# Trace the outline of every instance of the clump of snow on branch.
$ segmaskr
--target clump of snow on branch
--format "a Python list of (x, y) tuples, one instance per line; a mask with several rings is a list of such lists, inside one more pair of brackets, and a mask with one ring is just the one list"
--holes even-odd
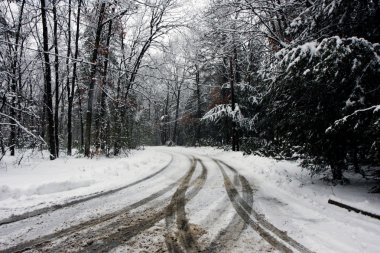
[(356, 110), (351, 114), (344, 117), (334, 122), (333, 126), (328, 127), (325, 132), (328, 133), (332, 132), (335, 128), (341, 126), (345, 124), (349, 119), (359, 115), (362, 113), (364, 113), (372, 111), (373, 113), (374, 114), (380, 111), (380, 105), (376, 105), (368, 108)]
[(279, 51), (276, 55), (276, 57), (281, 58), (282, 58), (283, 62), (286, 62), (288, 66), (287, 70), (288, 70), (294, 65), (300, 61), (305, 58), (305, 56), (309, 55), (312, 57), (317, 51), (317, 46), (318, 46), (317, 42), (308, 42), (289, 51), (286, 49)]
[(235, 122), (241, 122), (244, 120), (244, 116), (242, 114), (238, 104), (235, 104), (235, 107), (233, 111), (231, 104), (221, 104), (216, 106), (207, 112), (202, 118), (202, 120), (213, 122), (218, 122), (220, 119), (225, 118), (229, 118), (233, 120)]
[(143, 115), (144, 111), (145, 110), (140, 110), (136, 112), (134, 119), (136, 122), (139, 122), (141, 119)]

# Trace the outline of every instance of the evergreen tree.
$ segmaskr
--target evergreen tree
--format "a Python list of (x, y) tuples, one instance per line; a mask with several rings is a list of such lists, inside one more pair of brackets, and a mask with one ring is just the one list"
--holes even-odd
[[(292, 39), (292, 43), (302, 44), (302, 43), (314, 40), (321, 40), (328, 37), (335, 36), (339, 36), (343, 38), (354, 36), (362, 38), (374, 43), (380, 43), (380, 0), (374, 0), (315, 0), (312, 4), (304, 5), (305, 9), (301, 11), (299, 16), (292, 21), (288, 30), (288, 33)], [(312, 1), (304, 1), (308, 2)]]
[[(263, 99), (260, 124), (260, 131), (265, 132), (267, 138), (272, 140), (284, 150), (296, 146), (313, 161), (314, 168), (320, 169), (328, 164), (332, 170), (334, 179), (342, 180), (342, 172), (347, 166), (346, 162), (349, 155), (354, 156), (355, 163), (358, 164), (359, 154), (364, 154), (363, 159), (369, 158), (373, 154), (370, 160), (374, 161), (378, 151), (379, 132), (378, 127), (379, 118), (378, 111), (380, 92), (379, 87), (380, 69), (379, 46), (371, 43), (364, 39), (353, 38), (343, 39), (336, 37), (323, 39), (320, 43), (313, 42), (280, 51), (278, 55), (278, 60), (274, 63), (272, 73), (276, 73), (271, 82), (269, 91)], [(309, 165), (310, 160), (306, 160), (305, 165)], [(269, 126), (270, 130), (266, 130)]]

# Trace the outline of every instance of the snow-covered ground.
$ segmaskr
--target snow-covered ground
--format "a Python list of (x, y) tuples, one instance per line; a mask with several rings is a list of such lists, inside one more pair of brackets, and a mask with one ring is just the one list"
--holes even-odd
[[(152, 150), (148, 151), (139, 150), (133, 151), (127, 156), (126, 155), (121, 158), (113, 158), (95, 157), (92, 159), (85, 158), (63, 157), (50, 162), (46, 154), (36, 153), (32, 154), (29, 152), (12, 157), (6, 155), (0, 163), (0, 220), (8, 217), (48, 206), (65, 203), (71, 200), (121, 187), (140, 179), (145, 176), (153, 173), (169, 163), (171, 159), (170, 155)], [(19, 162), (22, 156), (24, 157), (19, 164)]]
[[(253, 190), (253, 209), (264, 215), (267, 220), (280, 230), (286, 231), (287, 235), (314, 252), (360, 252), (377, 253), (380, 249), (380, 221), (376, 219), (328, 204), (330, 198), (376, 214), (380, 214), (380, 195), (366, 193), (373, 183), (356, 176), (350, 178), (352, 184), (334, 187), (315, 178), (311, 178), (307, 171), (300, 168), (297, 161), (277, 161), (272, 159), (254, 156), (244, 156), (239, 152), (229, 152), (211, 148), (155, 147), (149, 147), (145, 150), (134, 151), (126, 158), (61, 158), (51, 162), (44, 158), (35, 156), (25, 159), (18, 165), (16, 160), (6, 156), (1, 162), (0, 173), (0, 220), (14, 214), (18, 214), (38, 208), (67, 202), (101, 192), (117, 188), (143, 178), (161, 169), (174, 158), (172, 168), (159, 177), (151, 181), (145, 181), (143, 186), (127, 190), (119, 196), (127, 196), (125, 201), (114, 206), (118, 208), (134, 203), (181, 178), (189, 165), (188, 155), (200, 158), (207, 169), (207, 176), (198, 194), (186, 204), (186, 213), (190, 223), (200, 225), (206, 232), (199, 240), (210, 241), (237, 215), (225, 192), (222, 174), (212, 158), (223, 161), (233, 167), (248, 180)], [(264, 251), (272, 251), (271, 247), (249, 227), (237, 239), (230, 252), (256, 252), (252, 240)], [(199, 163), (192, 180), (202, 175), (202, 167)], [(151, 229), (157, 231), (166, 230), (162, 221)], [(6, 232), (0, 241), (12, 245)], [(17, 226), (5, 228), (15, 234), (22, 235), (16, 231)], [(99, 211), (98, 217), (105, 214), (110, 208)], [(174, 188), (163, 195), (169, 197), (174, 192)], [(75, 217), (71, 217), (73, 224), (81, 223)], [(120, 248), (120, 253), (124, 250), (132, 250), (128, 247)], [(80, 210), (91, 210), (83, 205)], [(144, 238), (137, 236), (134, 240), (143, 240)], [(81, 215), (81, 219), (86, 220), (85, 215)], [(67, 215), (69, 210), (61, 211)], [(35, 224), (39, 224), (40, 220), (36, 219)], [(92, 205), (99, 203), (94, 200)]]
[(257, 190), (254, 196), (254, 208), (264, 215), (269, 221), (295, 239), (314, 251), (319, 252), (363, 252), (380, 252), (380, 220), (376, 219), (328, 204), (330, 198), (369, 212), (380, 215), (380, 194), (373, 194), (367, 192), (375, 183), (368, 181), (360, 176), (346, 175), (350, 180), (352, 184), (332, 186), (316, 178), (312, 178), (307, 170), (301, 168), (298, 161), (278, 161), (273, 159), (255, 156), (245, 156), (240, 152), (228, 152), (217, 149), (207, 148), (188, 148), (172, 147), (172, 151), (214, 157), (223, 161), (237, 169), (240, 174), (244, 175)]

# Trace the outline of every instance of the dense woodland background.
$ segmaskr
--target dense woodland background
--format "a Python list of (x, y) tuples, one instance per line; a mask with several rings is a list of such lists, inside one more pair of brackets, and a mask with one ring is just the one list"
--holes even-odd
[(89, 157), (94, 151), (109, 156), (117, 156), (124, 150), (145, 145), (214, 145), (277, 158), (303, 158), (303, 165), (315, 173), (331, 171), (334, 180), (343, 182), (342, 171), (351, 169), (364, 174), (363, 168), (375, 168), (375, 173), (379, 173), (380, 157), (380, 44), (380, 0), (227, 0), (193, 1), (196, 7), (190, 8), (191, 2), (171, 0), (106, 0), (17, 0), (0, 2), (0, 146), (2, 155), (12, 155), (24, 149), (49, 149), (52, 160), (64, 152), (71, 156), (77, 151)]

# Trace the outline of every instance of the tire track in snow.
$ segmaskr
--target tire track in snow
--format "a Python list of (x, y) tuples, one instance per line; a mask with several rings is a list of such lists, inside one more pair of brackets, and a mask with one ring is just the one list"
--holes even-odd
[[(178, 198), (182, 197), (191, 200), (200, 190), (203, 186), (206, 180), (207, 172), (201, 173), (194, 181), (190, 183), (191, 178), (196, 168), (196, 162), (193, 158), (192, 166), (184, 177), (183, 177), (181, 182), (168, 205), (163, 209), (157, 212), (148, 218), (140, 218), (134, 219), (135, 223), (133, 225), (129, 224), (125, 227), (118, 228), (118, 231), (101, 239), (101, 240), (98, 244), (94, 244), (89, 247), (87, 247), (80, 252), (107, 252), (125, 242), (140, 233), (152, 227), (161, 220), (167, 217), (171, 217), (174, 212), (178, 212), (178, 209), (181, 209), (182, 201)], [(180, 252), (181, 246), (178, 242), (172, 242), (169, 247), (174, 252)], [(185, 194), (190, 186), (194, 187), (189, 192), (187, 196)], [(144, 217), (146, 211), (143, 211), (142, 217)]]
[[(247, 227), (247, 223), (236, 213), (232, 218), (228, 225), (223, 229), (219, 232), (215, 239), (212, 241), (207, 249), (202, 252), (207, 253), (219, 252), (224, 249), (226, 249), (229, 243), (238, 240), (241, 234)], [(243, 200), (251, 207), (253, 203), (253, 190), (241, 175), (235, 174), (234, 177), (234, 184), (236, 188), (242, 186), (243, 194)]]
[[(186, 203), (186, 192), (189, 186), (189, 183), (194, 172), (196, 167), (197, 162), (201, 162), (199, 160), (193, 158), (193, 166), (176, 192), (173, 196), (167, 210), (167, 214), (165, 218), (166, 226), (168, 231), (165, 237), (165, 242), (167, 246), (169, 252), (173, 252), (175, 253), (184, 251), (187, 252), (197, 252), (198, 247), (199, 248), (196, 240), (191, 233), (189, 223), (186, 217), (185, 207)], [(200, 190), (203, 186), (207, 176), (207, 171), (202, 162), (202, 172), (198, 179), (195, 180), (196, 184), (193, 193), (189, 193), (189, 198), (194, 197)], [(174, 227), (175, 223), (178, 231), (174, 231)], [(196, 181), (200, 181), (201, 185), (200, 183)], [(176, 219), (176, 222), (173, 221)], [(182, 245), (183, 251), (181, 248)]]
[[(186, 201), (188, 201), (195, 197), (203, 187), (206, 181), (207, 177), (207, 169), (204, 164), (200, 159), (196, 159), (196, 162), (199, 162), (201, 164), (202, 170), (201, 174), (195, 181), (194, 189), (190, 192), (189, 192), (188, 196), (185, 196), (186, 191), (181, 192), (178, 197), (176, 201), (176, 214), (177, 218), (176, 223), (178, 231), (178, 235), (181, 246), (182, 245), (186, 252), (199, 252), (199, 246), (194, 236), (191, 232), (189, 222), (186, 216), (185, 208), (186, 204)], [(177, 250), (172, 252), (181, 252)]]
[[(185, 179), (188, 177), (192, 170), (193, 165), (184, 177), (160, 191), (132, 205), (112, 214), (101, 217), (101, 219), (95, 219), (89, 222), (59, 232), (31, 242), (27, 245), (17, 245), (18, 249), (14, 248), (5, 250), (5, 252), (21, 252), (30, 250), (58, 252), (62, 251), (81, 252), (107, 252), (127, 241), (138, 234), (152, 227), (158, 222), (163, 219), (168, 215), (168, 210), (171, 210), (175, 203), (171, 203), (166, 207), (160, 210), (155, 209), (158, 207), (150, 208), (133, 214), (133, 216), (128, 217), (128, 212), (149, 202), (160, 196), (164, 193), (173, 189), (176, 185), (180, 184), (175, 194), (184, 190), (182, 187), (186, 187), (185, 192), (189, 186), (196, 186), (186, 194), (186, 199), (189, 200), (195, 196), (203, 186), (206, 179), (204, 172), (189, 184), (184, 184)], [(106, 226), (99, 229), (93, 227), (114, 218), (117, 219)], [(170, 197), (161, 201), (163, 202), (170, 201)], [(174, 249), (180, 249), (179, 245), (174, 245)], [(62, 240), (54, 245), (55, 239), (57, 241)]]
[(34, 217), (60, 209), (75, 205), (81, 203), (97, 198), (113, 194), (120, 191), (141, 183), (158, 175), (164, 171), (170, 166), (173, 161), (173, 156), (171, 156), (169, 163), (159, 170), (154, 173), (147, 176), (141, 179), (127, 185), (114, 189), (93, 194), (89, 196), (83, 198), (77, 199), (67, 202), (63, 204), (58, 204), (38, 209), (28, 212), (22, 214), (16, 215), (11, 216), (0, 221), (0, 227), (4, 225), (24, 220), (30, 218)]
[(96, 225), (101, 223), (106, 222), (134, 209), (142, 206), (158, 198), (173, 189), (177, 185), (183, 181), (184, 177), (181, 177), (180, 179), (157, 192), (154, 193), (145, 198), (115, 212), (108, 214), (102, 216), (73, 226), (45, 236), (40, 237), (36, 239), (22, 243), (12, 247), (5, 249), (0, 250), (5, 253), (12, 252), (21, 252), (32, 249), (41, 249), (52, 240), (62, 237), (67, 236), (81, 230), (92, 227)]
[(60, 231), (56, 233), (51, 234), (38, 238), (35, 240), (29, 241), (15, 246), (4, 250), (5, 253), (9, 252), (22, 252), (31, 249), (35, 249), (42, 248), (46, 244), (55, 239), (60, 237), (67, 236), (72, 233), (74, 233), (80, 230), (86, 229), (101, 223), (106, 222), (126, 212), (130, 211), (146, 204), (161, 196), (175, 187), (179, 183), (178, 182), (171, 184), (163, 189), (123, 209), (113, 213), (76, 225)]
[[(269, 243), (274, 247), (282, 252), (293, 252), (291, 247), (302, 253), (315, 253), (308, 249), (287, 235), (287, 233), (279, 229), (265, 219), (263, 215), (258, 213), (247, 203), (242, 198), (232, 183), (225, 171), (221, 165), (223, 165), (233, 172), (239, 174), (234, 168), (223, 162), (218, 160), (213, 159), (218, 165), (222, 173), (224, 180), (225, 187), (228, 195), (234, 207), (237, 212), (244, 220), (248, 224), (262, 237)], [(250, 187), (247, 179), (240, 175), (243, 180), (242, 183), (249, 187)], [(255, 221), (251, 218), (251, 214), (257, 220)], [(278, 240), (279, 237), (282, 241)], [(277, 236), (278, 238), (274, 237)]]

